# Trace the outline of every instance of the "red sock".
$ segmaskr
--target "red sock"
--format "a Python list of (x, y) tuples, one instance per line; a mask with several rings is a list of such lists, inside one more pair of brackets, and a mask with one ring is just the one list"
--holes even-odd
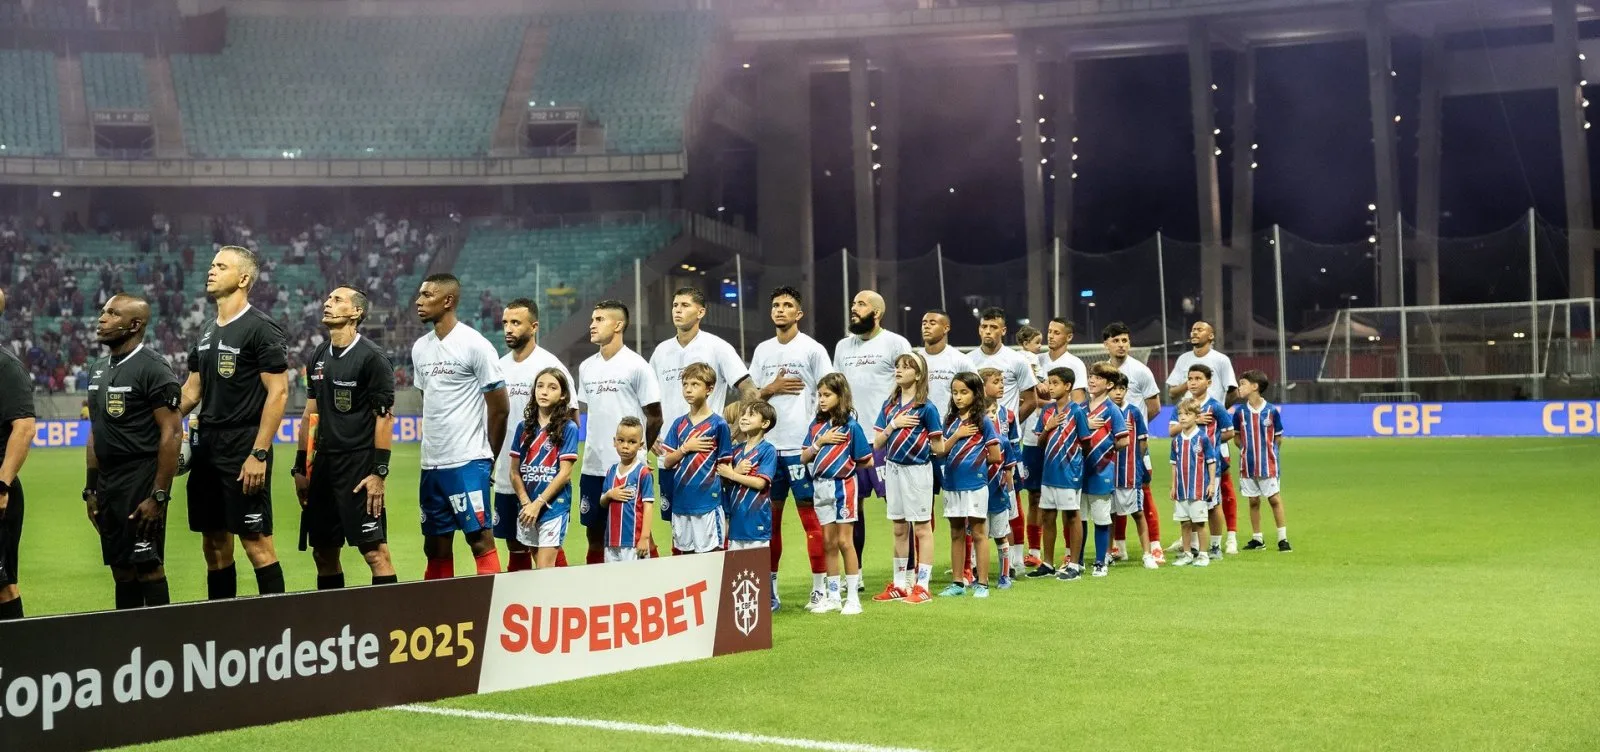
[(1112, 538), (1113, 542), (1125, 539), (1128, 519), (1127, 516), (1117, 515), (1113, 517), (1112, 526)]
[(510, 572), (533, 570), (533, 555), (531, 551), (523, 550), (521, 551), (508, 551), (507, 571)]
[(783, 549), (782, 538), (782, 520), (781, 515), (772, 515), (772, 528), (769, 545), (770, 551), (770, 567), (772, 572), (778, 572)]
[(1143, 511), (1150, 540), (1153, 548), (1160, 548), (1160, 518), (1154, 502), (1152, 490), (1147, 486), (1144, 490), (1144, 502)]
[[(650, 542), (648, 552), (648, 557), (652, 559), (659, 558), (659, 551), (653, 539)], [(675, 549), (673, 553), (677, 553)]]
[(604, 562), (604, 553), (603, 546), (590, 545), (586, 554), (585, 563), (591, 565), (596, 564), (600, 564)]
[(555, 566), (559, 568), (567, 567), (568, 563), (563, 549), (558, 549), (555, 561)]
[[(1010, 524), (1011, 540), (1013, 544), (1021, 544), (1025, 539), (1025, 520), (1021, 514), (1011, 519), (1009, 523)], [(1020, 561), (1016, 563), (1020, 566)]]
[(480, 575), (485, 574), (499, 574), (502, 570), (498, 549), (492, 549), (482, 554), (474, 557), (476, 573)]
[(966, 558), (964, 575), (968, 582), (974, 582), (976, 567), (976, 550), (973, 536), (968, 530), (965, 534), (965, 546)]
[(448, 579), (454, 577), (454, 564), (453, 559), (428, 559), (426, 565), (424, 579), (429, 580)]
[(1237, 499), (1235, 495), (1230, 473), (1224, 472), (1221, 477), (1220, 486), (1220, 492), (1222, 497), (1221, 504), (1227, 532), (1237, 532)]
[(686, 552), (675, 547), (671, 548), (672, 556), (678, 556), (685, 555)]
[(1043, 529), (1042, 525), (1027, 524), (1027, 532), (1028, 548), (1032, 550), (1040, 550), (1043, 536)]
[(807, 550), (812, 574), (819, 574), (826, 572), (826, 557), (824, 549), (823, 531), (814, 506), (804, 505), (797, 508), (807, 542)]

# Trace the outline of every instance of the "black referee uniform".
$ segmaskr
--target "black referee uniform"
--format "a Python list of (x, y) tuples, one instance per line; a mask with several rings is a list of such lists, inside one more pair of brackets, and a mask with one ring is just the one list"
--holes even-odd
[[(8, 350), (0, 347), (0, 462), (4, 459), (3, 453), (12, 436), (14, 421), (35, 417), (32, 389), (33, 384), (20, 360)], [(0, 518), (0, 589), (18, 585), (18, 557), (24, 517), (24, 492), (20, 476), (10, 483), (7, 509)], [(20, 597), (0, 608), (0, 618), (21, 617)], [(6, 607), (16, 611), (8, 614)]]
[(104, 564), (115, 569), (150, 571), (163, 564), (165, 535), (164, 525), (147, 536), (139, 535), (137, 521), (130, 518), (136, 508), (156, 490), (161, 429), (154, 417), (155, 409), (179, 410), (181, 386), (174, 372), (161, 356), (142, 344), (125, 356), (112, 356), (91, 365), (92, 380), (87, 392), (95, 457), (99, 472), (96, 493), (98, 512), (95, 522), (100, 534)]
[(387, 476), (387, 466), (380, 468), (374, 442), (376, 419), (389, 413), (394, 403), (394, 382), (392, 362), (373, 341), (359, 335), (347, 348), (336, 348), (328, 341), (319, 346), (310, 362), (309, 396), (317, 402), (317, 422), (314, 460), (308, 476), (309, 485), (304, 519), (306, 538), (313, 548), (333, 548), (347, 543), (365, 551), (386, 542), (386, 512), (375, 517), (368, 513), (366, 493), (353, 491), (369, 475)]
[(249, 306), (224, 326), (211, 319), (205, 326), (199, 341), (188, 353), (189, 372), (200, 375), (201, 405), (197, 434), (192, 439), (191, 469), (187, 481), (189, 528), (196, 532), (227, 532), (237, 535), (273, 535), (271, 483), (272, 449), (266, 448), (267, 475), (259, 492), (246, 495), (238, 478), (245, 460), (251, 455), (268, 392), (259, 375), (281, 373), (287, 370), (285, 336), (280, 326), (261, 311)]

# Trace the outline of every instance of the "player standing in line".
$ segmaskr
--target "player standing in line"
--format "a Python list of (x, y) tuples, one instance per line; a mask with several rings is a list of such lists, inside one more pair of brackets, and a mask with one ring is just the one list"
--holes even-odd
[(688, 406), (688, 413), (676, 419), (661, 440), (660, 466), (665, 471), (672, 471), (674, 509), (670, 514), (674, 551), (681, 554), (708, 553), (721, 549), (727, 540), (726, 512), (723, 497), (723, 486), (717, 466), (728, 462), (733, 450), (729, 425), (721, 414), (711, 409), (708, 395), (717, 389), (716, 375), (711, 366), (703, 363), (693, 363), (682, 369), (680, 381), (682, 397)]
[(1144, 567), (1148, 569), (1157, 569), (1160, 563), (1152, 551), (1152, 540), (1144, 513), (1149, 484), (1148, 427), (1142, 407), (1127, 400), (1128, 378), (1124, 372), (1120, 374), (1110, 393), (1111, 399), (1123, 412), (1129, 429), (1129, 444), (1117, 451), (1112, 513), (1114, 532), (1116, 527), (1126, 528), (1128, 518), (1132, 517), (1140, 540)]
[(1263, 394), (1270, 386), (1270, 381), (1263, 371), (1252, 370), (1240, 375), (1238, 392), (1242, 402), (1233, 408), (1232, 418), (1241, 456), (1240, 492), (1249, 499), (1252, 535), (1244, 550), (1265, 549), (1261, 527), (1261, 502), (1264, 497), (1271, 508), (1276, 526), (1278, 552), (1291, 552), (1292, 548), (1288, 540), (1284, 510), (1279, 489), (1279, 467), (1278, 456), (1284, 429), (1281, 412), (1277, 406), (1266, 401)]
[[(833, 368), (844, 376), (850, 386), (857, 409), (868, 411), (857, 415), (858, 419), (875, 420), (878, 410), (885, 404), (895, 384), (896, 359), (913, 351), (905, 337), (880, 327), (886, 304), (876, 291), (864, 290), (854, 295), (849, 313), (848, 329), (851, 334), (838, 342), (834, 351)], [(875, 445), (873, 464), (861, 467), (863, 499), (869, 492), (882, 499), (886, 498), (885, 482), (882, 475), (886, 470), (885, 457), (881, 448)], [(853, 527), (854, 543), (858, 556), (864, 556), (866, 517), (863, 513)]]
[(183, 438), (179, 381), (163, 357), (142, 345), (150, 318), (149, 304), (140, 297), (118, 294), (107, 301), (98, 320), (97, 340), (109, 349), (108, 357), (91, 365), (92, 381), (88, 390), (91, 430), (86, 451), (86, 479), (83, 495), (89, 518), (99, 532), (104, 563), (111, 568), (117, 610), (169, 604), (171, 598), (163, 566), (166, 514)]
[[(1020, 414), (1023, 427), (1023, 441), (1024, 483), (1029, 495), (1027, 524), (1028, 554), (1025, 565), (1037, 567), (1040, 563), (1040, 538), (1043, 534), (1040, 475), (1043, 457), (1035, 422), (1028, 419), (1028, 415)], [(1081, 404), (1087, 399), (1087, 371), (1081, 359), (1068, 351), (1075, 329), (1072, 321), (1058, 317), (1051, 320), (1047, 326), (1048, 352), (1037, 353), (1037, 369), (1046, 374), (1057, 368), (1067, 368), (1077, 380), (1069, 386), (1070, 399)], [(1036, 391), (1040, 399), (1051, 399), (1042, 382)]]
[[(1036, 413), (1034, 427), (1040, 438), (1043, 454), (1039, 476), (1041, 485), (1040, 506), (1044, 528), (1043, 541), (1043, 559), (1037, 567), (1025, 576), (1032, 578), (1041, 578), (1059, 574), (1054, 566), (1057, 535), (1056, 521), (1058, 512), (1066, 512), (1062, 530), (1080, 530), (1077, 519), (1080, 508), (1083, 468), (1082, 442), (1088, 435), (1087, 417), (1081, 404), (1072, 398), (1075, 375), (1069, 368), (1057, 367), (1049, 372), (1046, 385), (1051, 400)], [(1073, 559), (1070, 547), (1065, 558)], [(1070, 545), (1072, 533), (1066, 532)]]
[[(932, 310), (924, 314), (921, 324), (921, 333), (924, 346), (917, 351), (923, 356), (928, 368), (929, 403), (942, 411), (950, 404), (951, 383), (957, 373), (975, 372), (976, 368), (965, 353), (947, 343), (951, 324), (948, 314), (941, 310)], [(939, 495), (942, 491), (944, 458), (935, 455), (933, 462), (934, 494)], [(970, 557), (973, 547), (973, 536), (970, 532), (966, 534), (966, 542), (969, 552), (969, 559), (962, 569), (962, 576), (956, 579), (971, 580), (975, 563)]]
[(996, 544), (999, 576), (997, 582), (998, 589), (1009, 589), (1023, 567), (1019, 549), (1013, 543), (1014, 523), (1021, 519), (1021, 510), (1017, 500), (1014, 471), (1020, 459), (1019, 447), (1020, 435), (1015, 414), (998, 402), (1003, 395), (1004, 376), (998, 369), (984, 368), (977, 372), (982, 381), (990, 418), (994, 421), (1003, 459), (1001, 464), (990, 464), (987, 469), (988, 517), (988, 533)]
[(255, 571), (259, 594), (284, 593), (284, 577), (273, 545), (273, 513), (271, 489), (272, 442), (279, 429), (287, 401), (286, 352), (284, 332), (274, 320), (248, 303), (248, 295), (257, 280), (258, 262), (252, 251), (236, 246), (223, 246), (214, 257), (207, 275), (206, 292), (216, 303), (217, 317), (204, 325), (199, 342), (188, 350), (188, 377), (182, 388), (181, 415), (200, 405), (199, 427), (191, 437), (193, 452), (187, 486), (189, 529), (202, 534), (202, 551), (206, 561), (208, 599), (233, 598), (238, 592), (234, 560), (234, 535), (238, 536)]
[(588, 529), (603, 529), (604, 562), (632, 561), (647, 558), (654, 549), (649, 505), (655, 501), (655, 483), (651, 469), (640, 455), (645, 432), (642, 422), (635, 415), (626, 415), (618, 419), (613, 440), (614, 451), (619, 461), (612, 464), (601, 479), (605, 492), (596, 494), (596, 504), (603, 508), (602, 519)]
[[(690, 411), (680, 388), (681, 373), (689, 364), (702, 363), (712, 368), (718, 386), (706, 396), (710, 410), (720, 416), (725, 408), (727, 389), (733, 386), (739, 393), (741, 402), (752, 400), (757, 395), (740, 354), (722, 338), (701, 330), (701, 323), (706, 313), (706, 301), (703, 293), (696, 287), (683, 287), (674, 292), (670, 314), (676, 331), (675, 337), (660, 343), (652, 353), (649, 363), (658, 381), (664, 425), (669, 427)], [(672, 478), (673, 470), (661, 466), (659, 474), (661, 502), (660, 510), (664, 519), (670, 519), (672, 501), (676, 486)]]
[[(1160, 389), (1152, 372), (1146, 364), (1130, 357), (1131, 332), (1123, 322), (1118, 321), (1107, 325), (1102, 331), (1102, 342), (1109, 354), (1108, 362), (1124, 375), (1127, 381), (1123, 407), (1133, 406), (1139, 409), (1141, 421), (1146, 427), (1160, 411)], [(1144, 502), (1141, 506), (1143, 522), (1139, 529), (1148, 533), (1148, 545), (1142, 549), (1144, 553), (1155, 557), (1157, 564), (1164, 562), (1164, 553), (1161, 548), (1159, 518), (1150, 487), (1147, 483), (1143, 485)], [(1113, 554), (1117, 560), (1127, 560), (1126, 517), (1114, 517), (1113, 530)]]
[[(719, 476), (729, 482), (726, 493), (729, 523), (727, 540), (729, 551), (770, 545), (772, 510), (770, 496), (772, 481), (779, 467), (775, 449), (764, 439), (775, 423), (776, 413), (770, 405), (757, 399), (743, 404), (738, 420), (739, 445), (735, 448), (729, 462), (716, 466)], [(775, 598), (772, 606), (776, 610), (778, 603)]]
[[(393, 429), (394, 379), (392, 362), (378, 346), (358, 333), (370, 307), (366, 294), (344, 285), (330, 293), (323, 307), (323, 323), (328, 329), (328, 340), (318, 346), (311, 359), (307, 400), (302, 416), (299, 446), (291, 473), (302, 509), (302, 551), (308, 541), (312, 549), (319, 590), (343, 588), (346, 583), (339, 556), (346, 543), (358, 549), (369, 567), (374, 585), (398, 582), (387, 544), (385, 495)], [(308, 468), (308, 450), (315, 446), (314, 464)]]
[[(1190, 366), (1198, 363), (1207, 366), (1213, 375), (1207, 394), (1225, 409), (1236, 401), (1238, 383), (1230, 357), (1214, 348), (1215, 336), (1214, 328), (1208, 322), (1198, 321), (1191, 327), (1190, 340), (1193, 349), (1178, 357), (1166, 381), (1172, 400), (1179, 400), (1189, 391), (1187, 382)], [(1237, 523), (1237, 501), (1231, 476), (1228, 470), (1229, 449), (1226, 443), (1218, 443), (1221, 509), (1227, 530), (1225, 547), (1227, 555), (1238, 553), (1236, 537)], [(1200, 420), (1203, 428), (1210, 419), (1209, 413), (1202, 411)]]
[(461, 289), (458, 280), (450, 274), (429, 275), (420, 286), (415, 306), (420, 320), (432, 328), (412, 345), (416, 387), (423, 392), (423, 420), (419, 501), (423, 516), (424, 553), (427, 558), (425, 580), (454, 577), (453, 536), (459, 528), (471, 549), (477, 575), (501, 572), (498, 551), (492, 533), (492, 468), (505, 437), (509, 403), (495, 348), (481, 334), (456, 318)]
[(800, 292), (789, 286), (775, 288), (770, 295), (770, 315), (776, 335), (756, 346), (749, 369), (753, 381), (759, 384), (759, 398), (770, 404), (777, 417), (766, 438), (778, 453), (779, 470), (772, 478), (770, 494), (772, 505), (771, 570), (776, 594), (776, 579), (783, 550), (782, 523), (786, 500), (792, 493), (804, 533), (812, 576), (812, 591), (806, 608), (813, 611), (827, 595), (825, 582), (828, 560), (824, 554), (826, 546), (818, 509), (813, 506), (814, 484), (806, 463), (801, 457), (807, 427), (816, 412), (818, 382), (833, 369), (826, 349), (797, 327), (804, 315)]
[[(871, 446), (855, 417), (849, 385), (841, 373), (827, 373), (817, 384), (817, 412), (803, 443), (801, 459), (809, 465), (815, 494), (816, 512), (824, 530), (827, 576), (825, 599), (807, 610), (817, 614), (839, 609), (843, 615), (861, 614), (859, 557), (854, 546), (853, 528), (860, 513), (861, 488), (857, 468), (870, 467), (874, 460)], [(841, 605), (840, 578), (841, 563), (845, 577), (844, 590), (846, 597)]]
[[(1232, 419), (1229, 413), (1209, 392), (1213, 381), (1211, 369), (1204, 364), (1196, 363), (1189, 366), (1187, 383), (1190, 397), (1199, 404), (1198, 424), (1218, 455), (1216, 472), (1220, 486), (1221, 478), (1226, 476), (1228, 465), (1227, 458), (1220, 450), (1221, 445), (1232, 440), (1234, 434)], [(1210, 559), (1219, 561), (1222, 557), (1221, 540), (1224, 528), (1224, 516), (1220, 495), (1207, 498), (1210, 526)], [(1180, 428), (1175, 420), (1169, 427), (1169, 435), (1176, 435)]]
[[(1112, 498), (1115, 488), (1115, 453), (1129, 445), (1129, 433), (1123, 412), (1109, 397), (1110, 388), (1121, 378), (1120, 372), (1108, 363), (1101, 362), (1092, 367), (1088, 381), (1090, 400), (1086, 409), (1088, 432), (1085, 442), (1085, 463), (1081, 502), (1094, 526), (1096, 553), (1092, 577), (1105, 577), (1108, 572), (1107, 558), (1110, 552), (1112, 512)], [(1076, 579), (1081, 573), (1081, 565), (1086, 549), (1081, 527), (1075, 529), (1078, 542), (1074, 547), (1078, 558), (1076, 565), (1070, 565), (1062, 579)]]
[[(976, 369), (993, 368), (1003, 373), (1004, 385), (1000, 403), (1017, 416), (1018, 423), (1024, 426), (1024, 445), (1027, 437), (1026, 425), (1039, 403), (1036, 387), (1039, 383), (1037, 359), (1009, 348), (1004, 345), (1007, 318), (1003, 309), (990, 306), (979, 313), (979, 330), (980, 346), (968, 355)], [(1013, 523), (1013, 545), (1015, 550), (1022, 546), (1023, 521), (1019, 519), (1018, 523)], [(1028, 467), (1022, 471), (1024, 487), (1029, 483)]]
[(1199, 398), (1189, 397), (1180, 402), (1176, 411), (1176, 432), (1172, 437), (1170, 456), (1173, 472), (1172, 496), (1175, 507), (1175, 521), (1180, 523), (1182, 537), (1177, 545), (1183, 553), (1174, 566), (1208, 566), (1210, 559), (1206, 549), (1216, 547), (1207, 530), (1208, 519), (1213, 515), (1206, 500), (1215, 498), (1219, 491), (1216, 471), (1218, 460), (1216, 449), (1204, 431), (1199, 428), (1198, 421), (1202, 411)]
[[(661, 413), (659, 385), (647, 362), (624, 344), (623, 334), (628, 324), (629, 314), (626, 304), (616, 300), (603, 300), (596, 304), (591, 317), (589, 330), (590, 342), (599, 348), (598, 352), (583, 361), (579, 367), (577, 392), (588, 435), (596, 437), (619, 434), (619, 427), (624, 419), (630, 417), (644, 426), (644, 446), (654, 446), (661, 430)], [(598, 564), (606, 559), (608, 514), (617, 514), (602, 505), (601, 496), (613, 487), (606, 483), (607, 470), (618, 463), (618, 442), (609, 443), (600, 440), (585, 442), (579, 485), (581, 524), (585, 526), (588, 545), (585, 563)], [(653, 543), (653, 536), (646, 535), (644, 539)]]
[[(568, 385), (575, 384), (569, 371), (553, 353), (540, 347), (537, 342), (540, 326), (538, 305), (530, 299), (518, 298), (507, 304), (502, 313), (503, 338), (508, 351), (497, 363), (506, 382), (508, 406), (506, 436), (515, 439), (518, 425), (524, 423), (537, 375), (547, 369), (556, 369)], [(519, 539), (517, 534), (521, 500), (515, 492), (512, 479), (517, 464), (510, 459), (510, 451), (517, 441), (504, 442), (496, 462), (494, 482), (495, 537), (505, 540), (508, 554), (507, 572), (533, 569), (533, 553)], [(566, 566), (564, 551), (556, 548), (554, 567)]]
[[(931, 597), (928, 591), (932, 568), (932, 506), (933, 500), (931, 454), (942, 442), (942, 423), (935, 408), (927, 402), (926, 366), (919, 354), (907, 353), (895, 359), (895, 389), (884, 402), (875, 422), (874, 449), (883, 451), (887, 463), (882, 474), (885, 487), (888, 515), (894, 527), (894, 578), (874, 600), (879, 601), (903, 600), (912, 604), (926, 603)], [(909, 555), (913, 552), (913, 536), (916, 567), (914, 580), (908, 580)]]
[(989, 406), (983, 381), (975, 372), (965, 371), (957, 374), (950, 385), (951, 396), (942, 430), (948, 439), (937, 443), (935, 454), (944, 458), (946, 474), (942, 509), (950, 527), (952, 572), (961, 572), (967, 565), (974, 539), (980, 542), (976, 553), (975, 580), (969, 582), (959, 576), (942, 592), (940, 596), (963, 596), (969, 583), (976, 598), (988, 598), (989, 553), (981, 543), (987, 536), (989, 467), (1003, 464), (1004, 457), (996, 427), (989, 415)]
[(515, 537), (524, 550), (533, 549), (537, 569), (556, 567), (570, 517), (572, 467), (577, 459), (578, 425), (570, 419), (572, 392), (563, 369), (548, 366), (535, 377), (533, 399), (525, 406), (521, 421), (514, 432), (510, 458), (515, 464), (511, 482), (518, 502)]
[[(24, 616), (22, 600), (17, 587), (18, 556), (24, 515), (24, 499), (22, 486), (17, 476), (30, 449), (35, 433), (35, 420), (31, 379), (21, 361), (7, 349), (0, 347), (0, 451), (4, 451), (0, 458), (0, 620), (19, 619)], [(5, 309), (5, 295), (0, 291), (0, 313)]]

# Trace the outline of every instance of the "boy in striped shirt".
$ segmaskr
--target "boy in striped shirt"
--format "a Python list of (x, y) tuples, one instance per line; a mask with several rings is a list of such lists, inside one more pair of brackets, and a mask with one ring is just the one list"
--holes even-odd
[(1218, 454), (1214, 445), (1198, 423), (1202, 413), (1201, 401), (1191, 396), (1182, 400), (1177, 409), (1177, 431), (1172, 438), (1170, 453), (1172, 468), (1172, 497), (1175, 507), (1175, 521), (1180, 523), (1182, 536), (1178, 545), (1184, 554), (1175, 562), (1175, 566), (1208, 566), (1210, 558), (1207, 552), (1213, 542), (1206, 528), (1210, 517), (1207, 500), (1215, 497), (1219, 491)]
[[(1082, 502), (1094, 526), (1096, 552), (1092, 576), (1103, 577), (1108, 574), (1107, 556), (1110, 551), (1116, 453), (1130, 444), (1124, 411), (1109, 398), (1109, 392), (1121, 374), (1115, 367), (1104, 361), (1091, 366), (1087, 384), (1090, 400), (1086, 409), (1089, 430), (1085, 442), (1085, 466), (1082, 491)], [(1077, 566), (1071, 565), (1060, 579), (1075, 579), (1081, 571), (1081, 563), (1087, 546), (1078, 527)]]
[(605, 491), (600, 499), (606, 515), (604, 562), (630, 561), (646, 558), (651, 547), (650, 506), (655, 500), (654, 479), (648, 464), (639, 460), (639, 451), (644, 442), (644, 427), (636, 416), (623, 416), (616, 430), (614, 444), (619, 456), (619, 462), (610, 468), (603, 479)]
[[(1112, 512), (1125, 526), (1128, 518), (1132, 517), (1143, 553), (1143, 566), (1148, 569), (1157, 569), (1159, 564), (1152, 551), (1151, 540), (1143, 512), (1143, 493), (1149, 482), (1148, 429), (1142, 404), (1126, 404), (1129, 379), (1125, 373), (1120, 373), (1110, 392), (1111, 400), (1123, 410), (1129, 429), (1129, 444), (1117, 451)], [(1120, 546), (1125, 550), (1127, 541), (1119, 541)]]
[(1271, 386), (1268, 378), (1261, 370), (1250, 370), (1241, 375), (1238, 390), (1241, 401), (1232, 411), (1236, 442), (1240, 448), (1241, 462), (1241, 494), (1249, 498), (1252, 535), (1244, 550), (1265, 549), (1260, 521), (1262, 498), (1266, 499), (1272, 510), (1277, 530), (1277, 547), (1280, 552), (1292, 552), (1287, 536), (1285, 516), (1279, 488), (1279, 452), (1284, 426), (1279, 408), (1265, 400), (1263, 393)]
[[(1043, 536), (1043, 558), (1038, 567), (1026, 574), (1030, 578), (1039, 578), (1059, 575), (1053, 565), (1057, 532), (1056, 521), (1059, 513), (1064, 513), (1063, 532), (1069, 537), (1082, 537), (1080, 523), (1080, 498), (1084, 473), (1082, 443), (1089, 435), (1088, 418), (1082, 405), (1072, 399), (1072, 386), (1075, 382), (1075, 373), (1065, 366), (1049, 370), (1046, 385), (1051, 400), (1035, 412), (1034, 426), (1043, 450), (1042, 470), (1040, 475)], [(1069, 548), (1064, 559), (1074, 562), (1073, 551)]]
[(1000, 403), (1004, 384), (1003, 373), (996, 368), (983, 368), (977, 372), (983, 381), (991, 416), (995, 423), (1004, 458), (1000, 465), (990, 465), (988, 474), (989, 514), (988, 530), (997, 547), (999, 566), (998, 589), (1010, 589), (1015, 578), (1023, 572), (1023, 545), (1014, 538), (1014, 523), (1021, 519), (1021, 510), (1017, 495), (1014, 471), (1020, 459), (1020, 430), (1016, 414)]
[[(1231, 415), (1218, 399), (1209, 393), (1214, 375), (1210, 367), (1200, 362), (1190, 365), (1187, 374), (1187, 386), (1189, 397), (1195, 400), (1198, 406), (1197, 424), (1218, 454), (1217, 475), (1224, 476), (1229, 468), (1228, 458), (1223, 452), (1224, 446), (1234, 438), (1234, 427)], [(1207, 498), (1207, 505), (1210, 512), (1210, 560), (1221, 560), (1223, 555), (1222, 542), (1226, 530), (1224, 513), (1220, 505), (1221, 499), (1220, 494)], [(1174, 436), (1180, 430), (1175, 420), (1169, 429)]]

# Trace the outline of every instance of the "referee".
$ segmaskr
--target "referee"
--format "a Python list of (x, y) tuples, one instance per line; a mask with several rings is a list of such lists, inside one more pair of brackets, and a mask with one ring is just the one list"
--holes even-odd
[[(35, 435), (35, 420), (31, 380), (19, 359), (6, 349), (0, 347), (0, 453), (0, 518), (0, 620), (17, 619), (24, 616), (22, 601), (17, 587), (18, 557), (24, 512), (23, 488), (18, 475)], [(0, 291), (0, 313), (5, 309), (5, 295)]]
[[(391, 361), (375, 343), (362, 337), (358, 330), (370, 307), (366, 294), (354, 288), (344, 285), (331, 291), (323, 307), (323, 323), (328, 329), (328, 340), (319, 346), (310, 361), (309, 394), (303, 413), (299, 443), (292, 473), (302, 511), (302, 550), (309, 541), (318, 573), (318, 590), (344, 588), (340, 554), (345, 542), (359, 550), (371, 570), (373, 585), (398, 582), (387, 545), (385, 495), (393, 427), (394, 378)], [(314, 473), (307, 463), (308, 451), (315, 448)]]
[(99, 532), (104, 563), (110, 567), (115, 584), (115, 605), (117, 610), (169, 604), (169, 590), (163, 566), (166, 512), (182, 439), (179, 381), (163, 357), (143, 345), (151, 310), (145, 299), (120, 293), (107, 301), (98, 320), (97, 340), (110, 350), (109, 357), (91, 365), (92, 380), (88, 393), (91, 429), (86, 452), (87, 473), (83, 495), (89, 518)]
[(274, 551), (271, 485), (272, 441), (279, 428), (287, 400), (285, 336), (280, 326), (264, 313), (250, 307), (247, 295), (257, 280), (258, 264), (255, 255), (245, 247), (223, 246), (214, 257), (207, 275), (206, 292), (216, 302), (217, 316), (203, 328), (200, 341), (188, 350), (189, 375), (182, 389), (180, 413), (185, 415), (202, 403), (187, 484), (189, 525), (192, 531), (202, 533), (202, 550), (208, 567), (207, 590), (210, 600), (236, 597), (237, 579), (232, 538), (237, 534), (255, 571), (259, 594), (284, 593), (283, 573)]

